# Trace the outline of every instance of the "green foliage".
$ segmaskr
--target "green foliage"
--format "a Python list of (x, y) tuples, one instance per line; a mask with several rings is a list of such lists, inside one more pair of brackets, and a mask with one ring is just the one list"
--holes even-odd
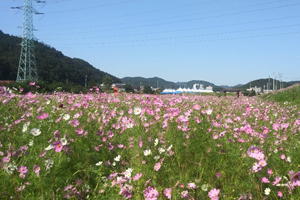
[(107, 89), (108, 89), (112, 86), (111, 85), (113, 82), (110, 76), (106, 75), (103, 79), (104, 88)]
[(146, 85), (145, 87), (144, 85), (143, 93), (148, 94), (153, 94), (153, 91), (150, 86)]
[(123, 87), (125, 88), (125, 92), (128, 93), (134, 93), (134, 90), (132, 86), (133, 85), (127, 84)]
[(262, 99), (266, 100), (273, 101), (283, 104), (297, 105), (300, 109), (300, 85), (298, 84), (296, 84), (288, 88), (274, 92), (262, 95)]

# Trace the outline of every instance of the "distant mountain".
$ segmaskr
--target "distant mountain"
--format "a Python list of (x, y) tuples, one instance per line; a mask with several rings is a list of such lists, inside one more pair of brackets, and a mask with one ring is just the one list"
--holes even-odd
[[(273, 79), (271, 78), (268, 78), (264, 79), (259, 79), (251, 81), (244, 85), (237, 87), (243, 89), (247, 89), (251, 87), (261, 87), (263, 89), (269, 89), (273, 90)], [(288, 87), (296, 83), (300, 83), (300, 81), (283, 82), (285, 81), (280, 82), (280, 80), (276, 80), (275, 78), (274, 83), (274, 88), (276, 89), (284, 88)]]
[[(93, 86), (97, 84), (101, 84), (104, 77), (106, 76), (110, 76), (113, 82), (122, 82), (119, 78), (95, 68), (87, 62), (81, 59), (77, 58), (71, 58), (66, 56), (61, 52), (49, 46), (39, 42), (35, 42), (35, 54), (38, 73), (39, 81), (44, 81), (48, 83), (57, 82), (70, 83), (84, 86), (86, 77), (87, 75), (87, 82), (88, 86)], [(20, 44), (22, 39), (18, 37), (12, 36), (5, 34), (0, 30), (0, 80), (16, 80), (21, 48)]]
[(222, 88), (211, 83), (206, 81), (198, 80), (194, 80), (187, 82), (173, 82), (167, 81), (163, 79), (156, 77), (151, 78), (135, 77), (124, 77), (123, 79), (122, 77), (122, 82), (128, 84), (135, 86), (143, 86), (148, 85), (154, 88), (158, 87), (163, 89), (168, 88), (172, 89), (176, 89), (180, 87), (185, 88), (183, 87), (189, 88), (193, 88), (193, 85), (196, 84), (202, 84), (203, 86), (204, 87), (211, 86), (213, 87), (215, 91), (221, 90)]
[(176, 84), (173, 82), (167, 81), (161, 78), (155, 77), (151, 78), (135, 77), (125, 77), (121, 79), (123, 83), (128, 84), (135, 86), (145, 86), (147, 85), (154, 88), (160, 87), (158, 88), (177, 88)]
[[(273, 89), (273, 80), (271, 79), (260, 79), (254, 80), (246, 84), (239, 84), (234, 86), (222, 85), (219, 86), (214, 84), (213, 83), (201, 80), (193, 80), (186, 82), (173, 82), (167, 81), (158, 77), (149, 78), (139, 77), (125, 77), (123, 78), (122, 79), (123, 83), (129, 84), (135, 86), (143, 86), (148, 85), (154, 88), (158, 87), (163, 89), (168, 88), (176, 89), (180, 87), (193, 88), (194, 83), (195, 84), (201, 84), (204, 86), (202, 87), (212, 86), (214, 91), (220, 91), (224, 89), (234, 88), (241, 89), (247, 89), (251, 87), (260, 87), (263, 89), (267, 89), (268, 83), (269, 81), (270, 83), (269, 89)], [(287, 87), (296, 83), (300, 83), (300, 81), (294, 81), (290, 82), (282, 82), (281, 87), (283, 88)], [(280, 87), (280, 81), (276, 80), (278, 90)]]

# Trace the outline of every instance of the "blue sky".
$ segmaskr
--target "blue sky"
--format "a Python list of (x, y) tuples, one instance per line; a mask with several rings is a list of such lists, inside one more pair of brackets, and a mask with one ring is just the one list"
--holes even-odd
[[(256, 79), (272, 77), (275, 71), (275, 77), (284, 81), (293, 81), (300, 80), (300, 0), (294, 0), (87, 0), (47, 0), (44, 6), (33, 1), (33, 7), (45, 15), (35, 15), (33, 19), (34, 27), (38, 30), (33, 33), (38, 40), (60, 51), (66, 56), (84, 59), (98, 69), (121, 78), (128, 76), (140, 76), (148, 78), (156, 76), (169, 81), (180, 82), (195, 80), (202, 80), (211, 82), (217, 85), (229, 85), (244, 84)], [(1, 0), (0, 7), (0, 29), (5, 33), (17, 36), (22, 36), (22, 29), (23, 11), (10, 8), (23, 5), (23, 0)]]

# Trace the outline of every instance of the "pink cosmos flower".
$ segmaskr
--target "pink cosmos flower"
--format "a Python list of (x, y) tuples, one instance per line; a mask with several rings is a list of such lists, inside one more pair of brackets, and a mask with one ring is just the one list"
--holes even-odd
[(143, 145), (143, 141), (141, 139), (139, 142), (139, 147), (141, 148)]
[(196, 103), (193, 107), (193, 109), (198, 110), (200, 110), (201, 107), (197, 104)]
[(273, 185), (277, 185), (281, 180), (281, 178), (277, 177), (276, 176), (274, 183), (273, 181)]
[(158, 171), (161, 167), (161, 163), (159, 162), (157, 163), (156, 163), (154, 167), (155, 171)]
[(263, 129), (263, 134), (267, 134), (269, 130), (268, 129), (268, 128), (264, 126)]
[(62, 143), (60, 142), (62, 141), (55, 141), (53, 144), (53, 149), (57, 152), (61, 152), (61, 151), (63, 147)]
[(248, 126), (245, 130), (245, 132), (248, 134), (250, 134), (254, 131), (249, 127)]
[(37, 119), (41, 120), (45, 119), (50, 115), (47, 113), (43, 113), (35, 118), (37, 118)]
[(25, 178), (27, 173), (28, 173), (28, 170), (26, 166), (21, 166), (18, 168), (18, 172), (20, 173), (19, 177), (24, 179)]
[(284, 196), (283, 195), (282, 191), (278, 191), (278, 196), (280, 197)]
[(216, 133), (213, 134), (213, 139), (217, 139), (218, 138), (218, 134)]
[(18, 172), (21, 173), (25, 174), (28, 173), (28, 170), (26, 166), (21, 166), (18, 168)]
[(33, 171), (36, 173), (37, 177), (39, 177), (40, 167), (41, 166), (35, 165), (34, 164)]
[(278, 123), (274, 123), (272, 126), (275, 131), (278, 131), (278, 129), (280, 125)]
[(137, 173), (135, 177), (132, 179), (135, 181), (139, 179), (141, 176), (142, 178), (142, 173)]
[(115, 134), (111, 131), (107, 131), (109, 132), (107, 134), (109, 138), (112, 138), (114, 135)]
[(272, 169), (269, 168), (267, 171), (269, 175), (272, 175), (273, 173)]
[(258, 161), (259, 165), (263, 167), (267, 165), (266, 161), (262, 159), (263, 160), (260, 160)]
[(218, 194), (219, 196), (220, 190), (215, 188), (213, 190), (212, 188), (208, 194), (208, 196), (212, 199), (218, 199)]
[(252, 106), (246, 106), (246, 112), (250, 112), (252, 108), (250, 107)]
[(33, 85), (31, 86), (35, 85), (35, 82), (30, 82), (29, 85)]
[(265, 156), (262, 152), (258, 152), (253, 154), (253, 158), (255, 158), (257, 160), (263, 160)]
[(270, 182), (266, 177), (262, 177), (262, 182), (265, 183), (270, 183)]
[(168, 198), (166, 199), (171, 199), (171, 195), (172, 189), (170, 188), (166, 188), (163, 193), (164, 193), (164, 195)]
[(78, 129), (74, 132), (78, 132), (76, 133), (80, 136), (82, 136), (84, 131), (82, 130), (84, 129)]
[(185, 199), (189, 199), (190, 195), (188, 191), (186, 190), (184, 191), (182, 191), (181, 194), (181, 198)]
[(299, 186), (300, 186), (300, 171), (298, 172), (293, 174), (291, 178), (292, 187)]
[(282, 154), (281, 156), (281, 160), (282, 158), (283, 160), (286, 158), (285, 154)]
[(147, 187), (144, 191), (144, 196), (146, 200), (157, 200), (158, 196), (159, 198), (159, 192), (153, 187), (155, 186), (151, 186)]
[(188, 183), (187, 188), (190, 189), (197, 189), (197, 185), (196, 184), (192, 182), (193, 183)]

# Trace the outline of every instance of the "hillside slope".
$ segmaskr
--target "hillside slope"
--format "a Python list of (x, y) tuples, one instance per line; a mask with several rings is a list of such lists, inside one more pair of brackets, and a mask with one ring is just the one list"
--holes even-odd
[[(71, 58), (66, 56), (61, 52), (49, 46), (39, 42), (35, 42), (35, 54), (38, 73), (39, 81), (44, 81), (48, 83), (59, 82), (72, 83), (84, 86), (86, 75), (87, 77), (88, 85), (93, 86), (93, 85), (102, 83), (102, 79), (107, 75), (111, 77), (114, 82), (122, 82), (119, 78), (95, 68), (87, 62), (81, 59), (75, 58)], [(20, 44), (21, 42), (21, 38), (4, 34), (0, 29), (0, 80), (16, 80), (18, 67), (21, 48)]]

